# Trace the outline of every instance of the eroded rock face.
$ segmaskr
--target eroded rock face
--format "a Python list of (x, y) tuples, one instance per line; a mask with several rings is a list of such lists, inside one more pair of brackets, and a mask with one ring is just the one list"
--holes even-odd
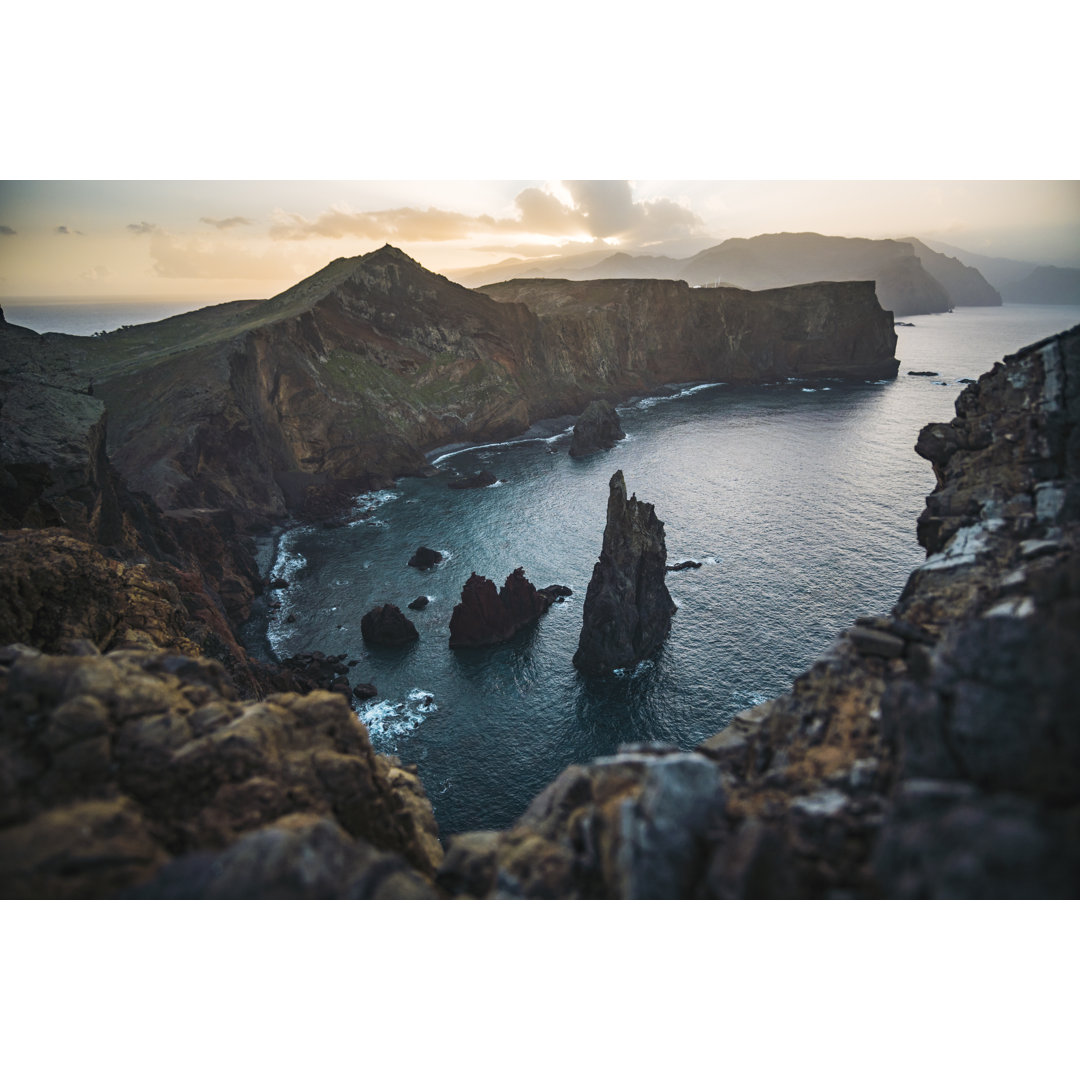
[(539, 591), (526, 578), (523, 568), (517, 567), (507, 578), (502, 588), (497, 591), (494, 582), (474, 572), (462, 588), (461, 599), (452, 612), (450, 623), (450, 648), (486, 646), (509, 640), (517, 632), (533, 622), (546, 612), (556, 597), (547, 590)]
[(214, 661), (155, 650), (121, 649), (101, 657), (88, 642), (83, 655), (46, 656), (24, 647), (0, 648), (0, 889), (7, 898), (105, 897), (144, 885), (179, 856), (194, 856), (155, 890), (158, 895), (243, 896), (383, 895), (380, 883), (398, 874), (398, 889), (424, 893), (442, 854), (431, 809), (416, 775), (373, 753), (365, 730), (339, 693), (275, 694), (260, 702), (239, 700), (224, 669)]
[(231, 508), (243, 526), (283, 520), (289, 516), (325, 517), (358, 492), (386, 486), (395, 476), (429, 473), (424, 451), (454, 442), (499, 440), (521, 433), (540, 418), (578, 414), (591, 400), (647, 392), (667, 382), (692, 380), (769, 381), (786, 376), (824, 375), (875, 378), (895, 375), (895, 333), (869, 282), (826, 283), (754, 294), (735, 289), (690, 289), (683, 281), (510, 282), (478, 292), (427, 271), (399, 250), (387, 247), (365, 256), (337, 261), (272, 300), (236, 302), (93, 338), (45, 335), (51, 352), (75, 355), (110, 411), (109, 443), (114, 465), (133, 489), (151, 492), (162, 509)]
[(601, 450), (610, 449), (619, 441), (625, 437), (617, 412), (607, 401), (594, 401), (589, 404), (579, 418), (574, 427), (569, 452), (570, 456), (577, 458), (588, 456)]
[[(1075, 670), (1080, 648), (1080, 339), (1079, 328), (1007, 358), (959, 396), (956, 421), (923, 429), (918, 450), (933, 462), (938, 481), (919, 530), (928, 554), (889, 615), (859, 619), (783, 696), (742, 713), (690, 754), (663, 747), (629, 747), (614, 757), (564, 770), (510, 830), (453, 837), (438, 880), (452, 895), (562, 897), (670, 896), (713, 898), (1074, 898), (1080, 894), (1080, 726), (1076, 723)], [(669, 760), (678, 771), (662, 798), (652, 772)]]
[(676, 607), (665, 585), (666, 553), (663, 523), (657, 519), (653, 504), (639, 503), (634, 495), (627, 499), (625, 480), (620, 470), (610, 480), (606, 523), (601, 554), (593, 572), (584, 602), (582, 631), (573, 664), (589, 674), (603, 674), (631, 666), (653, 653), (666, 639)]

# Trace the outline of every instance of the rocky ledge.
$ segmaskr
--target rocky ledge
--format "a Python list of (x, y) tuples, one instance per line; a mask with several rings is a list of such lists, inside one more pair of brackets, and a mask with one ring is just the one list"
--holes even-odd
[(723, 731), (690, 752), (667, 746), (623, 746), (615, 756), (565, 770), (506, 832), (469, 833), (452, 838), (437, 880), (452, 895), (483, 897), (710, 898), (1060, 898), (1080, 896), (1080, 725), (1075, 703), (1075, 671), (1080, 660), (1080, 327), (1011, 355), (959, 395), (954, 422), (924, 428), (917, 449), (933, 463), (938, 482), (918, 526), (927, 556), (888, 615), (861, 619), (783, 696), (736, 716)]
[(10, 898), (110, 897), (119, 894), (182, 897), (432, 896), (431, 880), (442, 854), (431, 809), (416, 774), (373, 752), (364, 727), (337, 693), (275, 694), (262, 701), (240, 701), (224, 669), (214, 661), (151, 649), (121, 648), (103, 656), (86, 640), (68, 643), (69, 655), (49, 656), (19, 645), (0, 648), (0, 895)]

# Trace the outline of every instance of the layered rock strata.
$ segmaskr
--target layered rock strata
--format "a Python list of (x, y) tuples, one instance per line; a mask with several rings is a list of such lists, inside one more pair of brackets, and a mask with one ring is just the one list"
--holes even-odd
[(938, 482), (919, 524), (928, 559), (912, 576), (890, 615), (859, 619), (785, 695), (736, 716), (723, 731), (690, 752), (663, 746), (624, 746), (612, 757), (568, 769), (537, 797), (515, 827), (500, 833), (470, 833), (452, 839), (438, 879), (451, 894), (489, 897), (910, 898), (1074, 898), (1080, 894), (1080, 745), (1073, 676), (1080, 659), (1080, 327), (1011, 356), (960, 393), (955, 421), (924, 428), (917, 449), (933, 463)]
[(611, 449), (619, 441), (625, 438), (617, 412), (609, 403), (602, 401), (594, 401), (589, 404), (574, 425), (569, 452), (570, 456), (576, 458), (588, 456), (602, 450)]
[(588, 674), (608, 674), (616, 669), (631, 667), (653, 653), (666, 639), (676, 607), (665, 585), (666, 551), (663, 522), (658, 519), (652, 504), (638, 502), (635, 494), (627, 498), (625, 481), (621, 469), (611, 476), (605, 529), (600, 557), (594, 568), (584, 601), (582, 630), (572, 663)]
[(539, 590), (526, 578), (523, 568), (517, 567), (506, 579), (502, 588), (497, 590), (494, 582), (474, 572), (463, 586), (460, 601), (453, 610), (450, 622), (450, 649), (492, 645), (508, 640), (546, 612), (555, 598), (550, 590)]
[(327, 514), (352, 493), (385, 486), (399, 475), (430, 472), (424, 453), (439, 445), (516, 436), (541, 418), (577, 414), (595, 398), (618, 399), (674, 381), (768, 381), (789, 376), (876, 378), (895, 376), (895, 333), (869, 282), (827, 283), (763, 292), (691, 289), (683, 282), (658, 281), (509, 283), (480, 292), (463, 288), (421, 267), (401, 252), (388, 247), (360, 258), (339, 260), (272, 300), (228, 304), (92, 338), (31, 334), (45, 356), (66, 357), (110, 409), (109, 446), (114, 464), (134, 490), (150, 493), (163, 509), (229, 508), (244, 525)]

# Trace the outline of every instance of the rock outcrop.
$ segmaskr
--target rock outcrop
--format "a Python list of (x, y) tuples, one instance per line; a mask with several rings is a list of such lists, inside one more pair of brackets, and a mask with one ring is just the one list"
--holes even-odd
[(71, 643), (68, 655), (47, 656), (22, 646), (0, 648), (0, 893), (7, 898), (95, 898), (146, 888), (146, 895), (230, 897), (352, 895), (432, 895), (430, 881), (442, 855), (430, 807), (417, 776), (372, 752), (367, 733), (339, 693), (275, 694), (260, 702), (239, 700), (224, 669), (214, 661), (150, 649), (117, 649), (103, 657), (86, 641)]
[(411, 644), (419, 639), (419, 634), (415, 626), (396, 605), (388, 604), (379, 606), (364, 614), (361, 620), (361, 632), (364, 640), (369, 646), (395, 648)]
[(620, 399), (674, 381), (769, 381), (788, 376), (878, 378), (896, 375), (895, 333), (869, 282), (829, 283), (763, 292), (694, 289), (675, 281), (547, 282), (542, 290), (521, 282), (473, 292), (430, 272), (396, 249), (386, 247), (363, 257), (342, 259), (269, 301), (236, 302), (90, 338), (26, 332), (48, 356), (64, 356), (109, 410), (108, 446), (115, 466), (133, 490), (151, 493), (162, 510), (230, 509), (242, 526), (331, 514), (352, 494), (385, 486), (396, 476), (431, 472), (423, 454), (439, 445), (510, 438), (544, 417), (578, 414), (594, 398)]
[(956, 420), (924, 428), (917, 449), (933, 463), (938, 482), (919, 525), (927, 556), (889, 615), (859, 619), (785, 695), (737, 715), (725, 729), (690, 752), (664, 746), (623, 746), (615, 756), (564, 770), (510, 830), (453, 837), (438, 880), (453, 895), (496, 897), (907, 898), (1074, 898), (1080, 895), (1080, 735), (1073, 689), (1080, 648), (1080, 327), (1007, 358), (959, 395)]
[(585, 457), (602, 450), (611, 449), (619, 441), (625, 437), (617, 412), (607, 401), (594, 401), (589, 404), (574, 425), (569, 452), (570, 456), (576, 458)]
[(502, 588), (497, 590), (493, 581), (474, 572), (463, 586), (460, 601), (453, 610), (450, 622), (450, 648), (487, 646), (509, 640), (520, 630), (534, 622), (548, 610), (555, 597), (549, 590), (539, 591), (526, 578), (523, 568), (517, 567), (506, 579)]
[(443, 556), (440, 551), (424, 546), (420, 546), (408, 561), (408, 566), (424, 570), (430, 569), (443, 560)]
[(633, 665), (652, 654), (666, 639), (676, 607), (665, 585), (666, 553), (663, 523), (657, 519), (652, 503), (639, 503), (634, 494), (628, 499), (623, 474), (619, 470), (611, 477), (602, 549), (587, 590), (583, 612), (583, 625), (573, 664), (588, 674), (604, 674)]

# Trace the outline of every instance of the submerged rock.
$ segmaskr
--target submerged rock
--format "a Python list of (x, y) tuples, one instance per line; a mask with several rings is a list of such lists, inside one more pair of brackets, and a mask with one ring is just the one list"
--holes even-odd
[(450, 622), (450, 648), (490, 645), (505, 641), (547, 611), (554, 598), (538, 590), (526, 579), (523, 568), (518, 567), (508, 576), (502, 588), (497, 591), (494, 582), (474, 572), (463, 587), (460, 601), (454, 608)]
[(443, 560), (443, 553), (425, 546), (420, 546), (409, 560), (407, 565), (421, 569), (429, 569)]
[(665, 585), (666, 553), (663, 523), (657, 518), (652, 504), (638, 502), (635, 495), (627, 499), (625, 480), (620, 470), (610, 479), (606, 526), (600, 558), (595, 566), (585, 599), (582, 630), (573, 662), (583, 672), (599, 674), (634, 665), (652, 653), (666, 639), (676, 607)]
[(465, 477), (452, 481), (447, 484), (447, 488), (458, 490), (466, 490), (490, 486), (498, 482), (497, 478), (490, 471), (483, 470), (470, 477)]
[(574, 427), (569, 453), (571, 457), (578, 458), (590, 455), (601, 450), (610, 449), (620, 440), (625, 438), (616, 410), (606, 401), (598, 400), (590, 403), (578, 419)]
[(361, 622), (361, 633), (366, 643), (374, 646), (397, 647), (409, 644), (419, 639), (419, 634), (415, 626), (401, 611), (396, 605), (388, 604), (374, 608), (363, 616)]

